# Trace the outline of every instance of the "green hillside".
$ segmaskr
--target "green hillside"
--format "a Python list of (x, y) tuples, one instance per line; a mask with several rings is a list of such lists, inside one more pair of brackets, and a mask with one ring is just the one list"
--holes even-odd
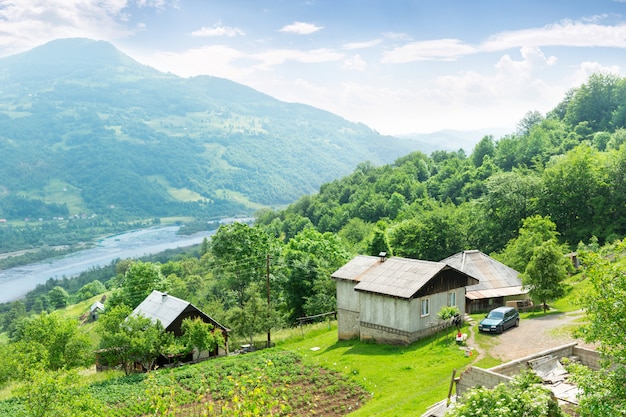
[[(302, 195), (316, 191), (321, 184), (350, 173), (358, 163), (368, 160), (375, 164), (387, 163), (415, 148), (415, 143), (381, 135), (364, 125), (349, 122), (333, 114), (304, 105), (282, 102), (245, 86), (223, 79), (206, 76), (185, 79), (141, 65), (105, 42), (82, 39), (65, 39), (51, 42), (24, 53), (0, 59), (0, 151), (4, 156), (0, 171), (0, 218), (14, 219), (51, 217), (94, 213), (113, 219), (149, 218), (178, 215), (193, 215), (203, 218), (249, 213), (258, 208), (285, 205)], [(67, 193), (49, 192), (58, 183), (67, 184)]]
[(263, 213), (258, 221), (288, 240), (309, 224), (319, 231), (336, 233), (352, 245), (354, 252), (376, 255), (383, 250), (394, 255), (437, 261), (462, 250), (479, 248), (486, 253), (502, 251), (510, 240), (516, 237), (524, 219), (534, 216), (548, 217), (555, 225), (559, 240), (572, 248), (595, 237), (602, 244), (626, 236), (626, 146), (626, 80), (610, 74), (595, 74), (582, 86), (571, 91), (557, 107), (546, 115), (531, 111), (520, 121), (518, 131), (498, 139), (491, 136), (484, 136), (467, 155), (464, 151), (436, 151), (428, 155), (417, 151), (397, 159), (394, 163), (382, 166), (361, 163), (352, 174), (323, 185), (317, 194), (302, 197), (283, 210)]

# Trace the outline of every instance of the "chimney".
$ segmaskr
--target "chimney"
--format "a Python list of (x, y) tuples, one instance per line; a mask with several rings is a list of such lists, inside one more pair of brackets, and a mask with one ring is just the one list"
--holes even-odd
[(163, 304), (165, 302), (168, 296), (167, 292), (163, 292), (165, 293), (162, 293), (162, 300), (161, 300)]
[(385, 252), (380, 252), (378, 256), (380, 257), (380, 261), (381, 263), (385, 262), (387, 255), (387, 253)]

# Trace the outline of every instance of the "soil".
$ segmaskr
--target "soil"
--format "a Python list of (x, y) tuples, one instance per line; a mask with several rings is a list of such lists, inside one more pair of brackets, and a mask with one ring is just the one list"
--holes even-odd
[(470, 332), (468, 336), (467, 345), (472, 348), (473, 354), (477, 356), (474, 362), (486, 354), (505, 362), (523, 357), (572, 342), (576, 342), (581, 346), (591, 348), (593, 347), (574, 337), (571, 333), (582, 320), (584, 316), (582, 310), (568, 313), (556, 313), (543, 315), (537, 312), (534, 318), (521, 319), (519, 327), (513, 327), (500, 334), (488, 334), (489, 343), (483, 344), (487, 346), (478, 346), (475, 342), (475, 335), (478, 331), (477, 323), (470, 321)]

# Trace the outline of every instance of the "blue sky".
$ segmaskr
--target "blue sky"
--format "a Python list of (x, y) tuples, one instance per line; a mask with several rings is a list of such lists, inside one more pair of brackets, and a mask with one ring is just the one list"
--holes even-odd
[(448, 129), (464, 130), (503, 128), (512, 130), (528, 111), (547, 112), (559, 103), (569, 89), (582, 85), (593, 72), (606, 71), (623, 76), (626, 71), (626, 0), (249, 0), (0, 0), (0, 57), (21, 52), (57, 38), (82, 37), (109, 41), (139, 62), (186, 77), (205, 74), (234, 80), (282, 100), (308, 104), (337, 114), (351, 121), (362, 122), (384, 134), (422, 133)]

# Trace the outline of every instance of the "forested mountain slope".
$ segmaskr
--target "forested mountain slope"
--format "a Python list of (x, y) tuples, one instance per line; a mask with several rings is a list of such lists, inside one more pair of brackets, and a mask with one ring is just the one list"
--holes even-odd
[(67, 39), (54, 41), (24, 53), (0, 59), (0, 151), (4, 157), (0, 169), (0, 218), (48, 217), (95, 213), (120, 219), (174, 215), (223, 216), (247, 212), (259, 207), (287, 204), (302, 195), (316, 191), (320, 184), (350, 173), (359, 162), (387, 163), (415, 149), (415, 142), (383, 136), (364, 125), (352, 123), (330, 113), (304, 105), (282, 102), (245, 86), (223, 79), (205, 76), (186, 79), (139, 64), (107, 43), (83, 39)]
[(307, 225), (312, 225), (322, 232), (336, 232), (352, 245), (354, 252), (377, 254), (382, 250), (403, 256), (437, 261), (464, 249), (479, 249), (488, 253), (502, 250), (510, 239), (516, 237), (523, 220), (532, 216), (548, 217), (555, 225), (561, 241), (573, 248), (581, 241), (588, 242), (594, 235), (601, 243), (624, 237), (626, 229), (626, 80), (610, 74), (595, 74), (583, 85), (569, 92), (560, 104), (546, 115), (531, 111), (520, 121), (518, 132), (497, 140), (487, 135), (476, 145), (469, 156), (462, 152), (436, 151), (429, 155), (418, 152), (400, 158), (392, 164), (380, 167), (362, 164), (350, 175), (323, 185), (318, 194), (301, 198), (282, 212), (264, 212), (258, 221), (288, 239)]

